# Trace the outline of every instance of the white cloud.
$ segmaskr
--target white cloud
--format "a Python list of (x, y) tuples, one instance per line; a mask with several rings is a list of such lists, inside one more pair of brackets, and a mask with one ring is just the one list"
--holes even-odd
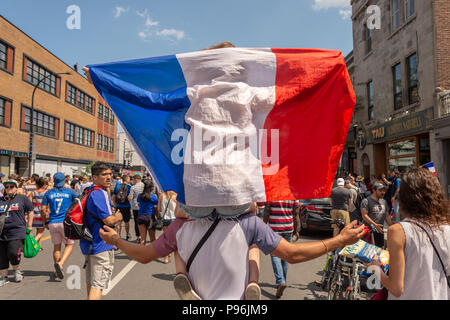
[(339, 12), (340, 15), (343, 20), (349, 19), (352, 15), (352, 10), (350, 9), (340, 9)]
[(185, 36), (185, 32), (181, 30), (171, 29), (163, 29), (162, 31), (158, 31), (157, 34), (159, 36), (167, 37), (172, 38), (172, 37), (178, 39), (176, 40), (180, 40), (184, 38)]
[(314, 0), (313, 9), (318, 10), (320, 10), (332, 8), (351, 8), (350, 0)]
[(152, 19), (148, 9), (141, 12), (136, 10), (136, 14), (145, 20), (141, 30), (139, 30), (138, 35), (142, 40), (146, 41), (150, 41), (152, 36), (157, 36), (166, 38), (172, 41), (184, 39), (186, 34), (183, 30), (178, 30), (171, 28), (164, 28), (161, 26), (162, 30), (156, 27), (161, 25), (159, 22)]
[(118, 18), (123, 14), (121, 13), (125, 13), (129, 11), (129, 8), (119, 7), (121, 6), (116, 6), (115, 9), (115, 13), (114, 18)]

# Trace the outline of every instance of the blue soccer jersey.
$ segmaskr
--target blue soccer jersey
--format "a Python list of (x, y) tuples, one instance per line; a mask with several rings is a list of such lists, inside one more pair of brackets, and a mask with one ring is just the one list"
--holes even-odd
[(66, 213), (72, 202), (77, 196), (74, 190), (69, 188), (61, 187), (62, 188), (57, 187), (49, 190), (45, 193), (42, 201), (42, 205), (49, 206), (50, 214), (48, 224), (57, 223), (63, 223)]

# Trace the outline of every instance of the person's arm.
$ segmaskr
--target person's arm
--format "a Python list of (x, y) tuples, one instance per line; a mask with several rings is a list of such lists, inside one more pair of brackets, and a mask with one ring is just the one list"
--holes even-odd
[(389, 212), (386, 212), (385, 216), (385, 220), (389, 226), (393, 225), (393, 223), (391, 215)]
[(86, 77), (90, 84), (91, 83), (92, 85), (92, 81), (90, 76), (89, 69), (87, 67), (83, 67), (82, 69), (84, 72)]
[(29, 210), (27, 214), (28, 218), (27, 223), (27, 227), (28, 229), (32, 229), (32, 225), (34, 217), (34, 212), (32, 209), (30, 212)]
[(113, 215), (111, 215), (104, 219), (102, 219), (103, 223), (109, 226), (113, 226), (117, 224), (122, 221), (122, 215), (120, 211), (118, 211)]
[[(379, 271), (381, 283), (390, 293), (399, 298), (404, 292), (404, 281), (405, 267), (406, 267), (404, 250), (405, 250), (406, 239), (403, 227), (399, 224), (394, 224), (388, 229), (387, 240), (389, 251), (389, 275), (386, 275), (380, 268)], [(377, 265), (377, 262), (373, 261), (372, 264)]]
[(129, 242), (122, 239), (120, 237), (113, 229), (108, 226), (103, 226), (105, 227), (99, 229), (100, 237), (108, 244), (113, 245), (121, 250), (129, 257), (134, 260), (138, 261), (139, 263), (146, 264), (156, 259), (161, 258), (155, 250), (152, 243), (144, 246), (139, 244)]
[(291, 264), (303, 262), (311, 260), (337, 249), (356, 242), (364, 236), (364, 227), (354, 228), (356, 221), (349, 224), (342, 230), (340, 234), (335, 237), (321, 241), (317, 241), (295, 244), (290, 243), (283, 238), (275, 249), (270, 253), (286, 261)]
[(130, 201), (134, 200), (133, 199), (135, 188), (133, 187), (135, 186), (131, 187), (130, 194), (129, 192), (128, 199)]
[(377, 224), (369, 217), (368, 212), (366, 209), (362, 209), (361, 207), (361, 212), (363, 220), (369, 224), (369, 225), (373, 225), (379, 232), (383, 232), (383, 225), (379, 224)]

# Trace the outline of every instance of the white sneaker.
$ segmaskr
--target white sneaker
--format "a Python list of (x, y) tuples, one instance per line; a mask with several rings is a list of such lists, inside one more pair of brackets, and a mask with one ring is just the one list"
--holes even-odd
[(245, 300), (260, 300), (261, 298), (261, 290), (258, 284), (254, 282), (250, 282), (246, 288), (245, 293)]
[(190, 282), (188, 278), (185, 274), (180, 273), (175, 276), (173, 284), (175, 289), (181, 300), (201, 300), (201, 299), (193, 289)]
[(7, 284), (8, 282), (9, 284), (8, 277), (0, 277), (0, 287), (1, 287)]
[(15, 282), (21, 282), (23, 279), (23, 274), (20, 270), (16, 270), (15, 273)]

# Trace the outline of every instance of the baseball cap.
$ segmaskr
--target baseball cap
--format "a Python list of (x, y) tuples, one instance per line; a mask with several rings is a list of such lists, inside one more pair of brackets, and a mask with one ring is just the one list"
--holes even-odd
[(372, 188), (374, 190), (379, 190), (387, 188), (384, 184), (379, 183), (375, 183)]
[(14, 184), (16, 188), (18, 188), (18, 184), (16, 180), (10, 179), (9, 179), (5, 181), (4, 180), (3, 185), (12, 184)]
[(337, 186), (344, 186), (345, 182), (346, 181), (342, 178), (338, 178), (337, 181)]
[(60, 172), (58, 172), (54, 174), (53, 179), (54, 183), (54, 187), (63, 187), (65, 183), (65, 177), (64, 173)]

